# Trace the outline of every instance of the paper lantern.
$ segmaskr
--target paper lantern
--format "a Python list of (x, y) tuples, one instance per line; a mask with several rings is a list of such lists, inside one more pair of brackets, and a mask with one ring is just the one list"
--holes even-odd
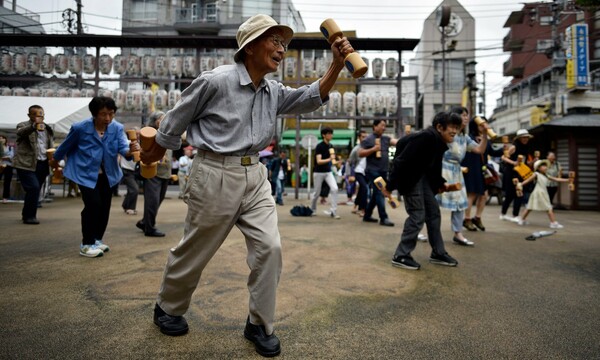
[(385, 103), (385, 97), (380, 92), (376, 92), (372, 98), (372, 104), (373, 112), (376, 114), (380, 114), (384, 111)]
[(94, 90), (92, 89), (84, 89), (86, 90), (82, 90), (82, 97), (94, 97), (96, 94)]
[(340, 113), (342, 108), (342, 97), (339, 91), (335, 90), (334, 90), (329, 93), (329, 101), (328, 103), (329, 111), (335, 114)]
[(142, 105), (142, 91), (140, 90), (128, 90), (126, 94), (126, 103), (125, 108), (130, 111), (141, 111)]
[(146, 76), (150, 76), (154, 73), (156, 64), (156, 60), (154, 56), (149, 55), (145, 55), (142, 59), (141, 66), (141, 70), (143, 75)]
[(69, 71), (73, 74), (80, 74), (82, 70), (83, 61), (80, 55), (71, 55), (69, 58)]
[(117, 107), (120, 108), (125, 108), (126, 104), (127, 97), (127, 93), (122, 89), (117, 89), (113, 91), (113, 98), (115, 101)]
[(385, 66), (386, 76), (389, 78), (395, 78), (398, 73), (398, 62), (396, 59), (392, 58), (388, 58), (386, 61)]
[(83, 72), (87, 74), (92, 74), (95, 72), (96, 68), (96, 57), (90, 54), (86, 54), (83, 58)]
[(41, 96), (44, 97), (54, 97), (55, 95), (55, 90), (51, 88), (43, 88), (45, 89), (41, 89)]
[(46, 74), (52, 73), (54, 71), (55, 59), (53, 55), (46, 53), (42, 55), (41, 60), (41, 71)]
[(129, 55), (127, 58), (127, 65), (126, 74), (130, 76), (139, 76), (141, 73), (141, 61), (138, 55)]
[(106, 89), (100, 89), (99, 91), (99, 95), (105, 97), (113, 98), (114, 94), (114, 92), (110, 90)]
[(152, 107), (153, 93), (151, 90), (143, 90), (142, 93), (142, 109), (149, 109)]
[(35, 74), (39, 72), (41, 67), (41, 58), (38, 54), (34, 53), (29, 53), (27, 56), (27, 72), (30, 74)]
[(13, 64), (12, 57), (11, 55), (7, 53), (3, 53), (0, 58), (0, 71), (3, 73), (7, 74), (12, 72), (12, 68)]
[(26, 91), (26, 96), (34, 97), (38, 97), (41, 96), (41, 90), (37, 88), (27, 88)]
[(313, 59), (308, 58), (304, 58), (303, 61), (302, 73), (302, 77), (313, 77), (314, 63)]
[(3, 96), (12, 96), (12, 90), (8, 87), (0, 87), (0, 95)]
[(161, 55), (160, 55), (156, 57), (155, 64), (155, 72), (156, 76), (166, 76), (168, 73), (168, 65), (169, 67), (168, 61), (168, 57)]
[[(369, 66), (369, 59), (364, 57), (362, 57), (362, 59), (365, 63), (367, 66), (368, 68)], [(367, 70), (367, 72), (361, 77), (366, 77), (368, 72)]]
[(17, 74), (23, 74), (26, 72), (27, 68), (27, 58), (25, 54), (21, 53), (17, 53), (12, 57), (13, 61), (13, 71)]
[(212, 57), (208, 56), (202, 56), (200, 59), (200, 71), (201, 73), (207, 71), (209, 71), (213, 69), (213, 61)]
[(25, 96), (27, 95), (25, 89), (24, 89), (21, 87), (14, 87), (16, 88), (12, 88), (12, 96)]
[(296, 58), (292, 57), (286, 57), (284, 62), (285, 68), (285, 77), (288, 78), (295, 78), (296, 76)]
[(382, 77), (383, 71), (383, 60), (379, 58), (375, 58), (372, 62), (372, 73), (374, 78), (379, 79)]
[(63, 54), (59, 54), (55, 56), (55, 64), (54, 69), (56, 73), (61, 74), (65, 74), (68, 69), (69, 64), (69, 60), (67, 56)]
[(106, 75), (110, 74), (113, 64), (113, 60), (110, 55), (108, 55), (104, 54), (99, 57), (99, 69), (102, 74)]
[(116, 55), (113, 60), (113, 72), (120, 75), (124, 74), (127, 68), (127, 59), (125, 58), (121, 55)]
[(157, 91), (154, 97), (154, 103), (156, 110), (162, 110), (166, 109), (167, 105), (168, 98), (168, 94), (166, 90), (161, 89)]
[(320, 57), (322, 58), (317, 58), (315, 61), (315, 65), (317, 76), (317, 77), (321, 77), (324, 76), (329, 66), (329, 65), (326, 58)]
[(386, 99), (387, 100), (386, 104), (386, 108), (388, 112), (388, 114), (394, 114), (397, 112), (398, 108), (398, 101), (397, 94), (395, 93), (389, 93)]
[(181, 91), (176, 89), (172, 89), (174, 90), (169, 90), (168, 95), (168, 106), (171, 110), (181, 98)]
[(182, 73), (183, 62), (183, 58), (180, 56), (171, 56), (169, 60), (169, 74), (176, 77), (181, 77)]
[(69, 93), (67, 89), (61, 88), (57, 90), (55, 96), (58, 97), (64, 98), (69, 96)]
[(371, 107), (371, 96), (368, 94), (363, 92), (359, 92), (357, 95), (356, 99), (357, 105), (357, 109), (360, 114), (363, 114), (369, 111)]
[(68, 97), (75, 98), (77, 98), (81, 97), (81, 91), (78, 89), (69, 89), (68, 92)]
[(183, 75), (186, 77), (195, 77), (198, 75), (197, 64), (197, 60), (195, 56), (185, 56), (183, 60)]
[(355, 115), (356, 111), (356, 95), (353, 91), (348, 91), (343, 94), (343, 107), (344, 111), (347, 115), (351, 116)]

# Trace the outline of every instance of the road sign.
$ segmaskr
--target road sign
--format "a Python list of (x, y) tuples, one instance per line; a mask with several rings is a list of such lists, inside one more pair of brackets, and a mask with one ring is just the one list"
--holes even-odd
[(318, 142), (318, 140), (316, 136), (312, 134), (308, 134), (304, 136), (303, 136), (301, 140), (301, 146), (305, 149), (315, 149)]

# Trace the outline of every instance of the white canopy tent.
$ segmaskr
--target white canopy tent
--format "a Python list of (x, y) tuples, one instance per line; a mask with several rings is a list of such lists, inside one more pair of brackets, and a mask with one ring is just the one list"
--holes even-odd
[(16, 127), (18, 123), (28, 120), (27, 114), (29, 106), (34, 105), (39, 105), (44, 108), (45, 116), (44, 122), (52, 127), (58, 137), (63, 137), (68, 133), (72, 124), (91, 117), (88, 105), (92, 98), (68, 98), (46, 97), (6, 96), (0, 96), (0, 109), (2, 109), (2, 114), (0, 117), (0, 133), (10, 134), (16, 132)]

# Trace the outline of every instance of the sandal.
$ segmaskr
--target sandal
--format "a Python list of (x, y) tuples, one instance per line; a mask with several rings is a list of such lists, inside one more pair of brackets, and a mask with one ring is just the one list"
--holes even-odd
[(125, 213), (128, 215), (137, 215), (137, 211), (132, 209), (128, 209), (124, 211), (126, 212)]

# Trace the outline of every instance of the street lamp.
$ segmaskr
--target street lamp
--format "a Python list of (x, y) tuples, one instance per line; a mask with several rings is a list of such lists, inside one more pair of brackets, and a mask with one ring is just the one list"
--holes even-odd
[(465, 63), (465, 71), (467, 79), (467, 84), (469, 91), (468, 108), (470, 116), (474, 116), (475, 112), (475, 95), (477, 91), (476, 76), (476, 67), (477, 61), (472, 60)]

